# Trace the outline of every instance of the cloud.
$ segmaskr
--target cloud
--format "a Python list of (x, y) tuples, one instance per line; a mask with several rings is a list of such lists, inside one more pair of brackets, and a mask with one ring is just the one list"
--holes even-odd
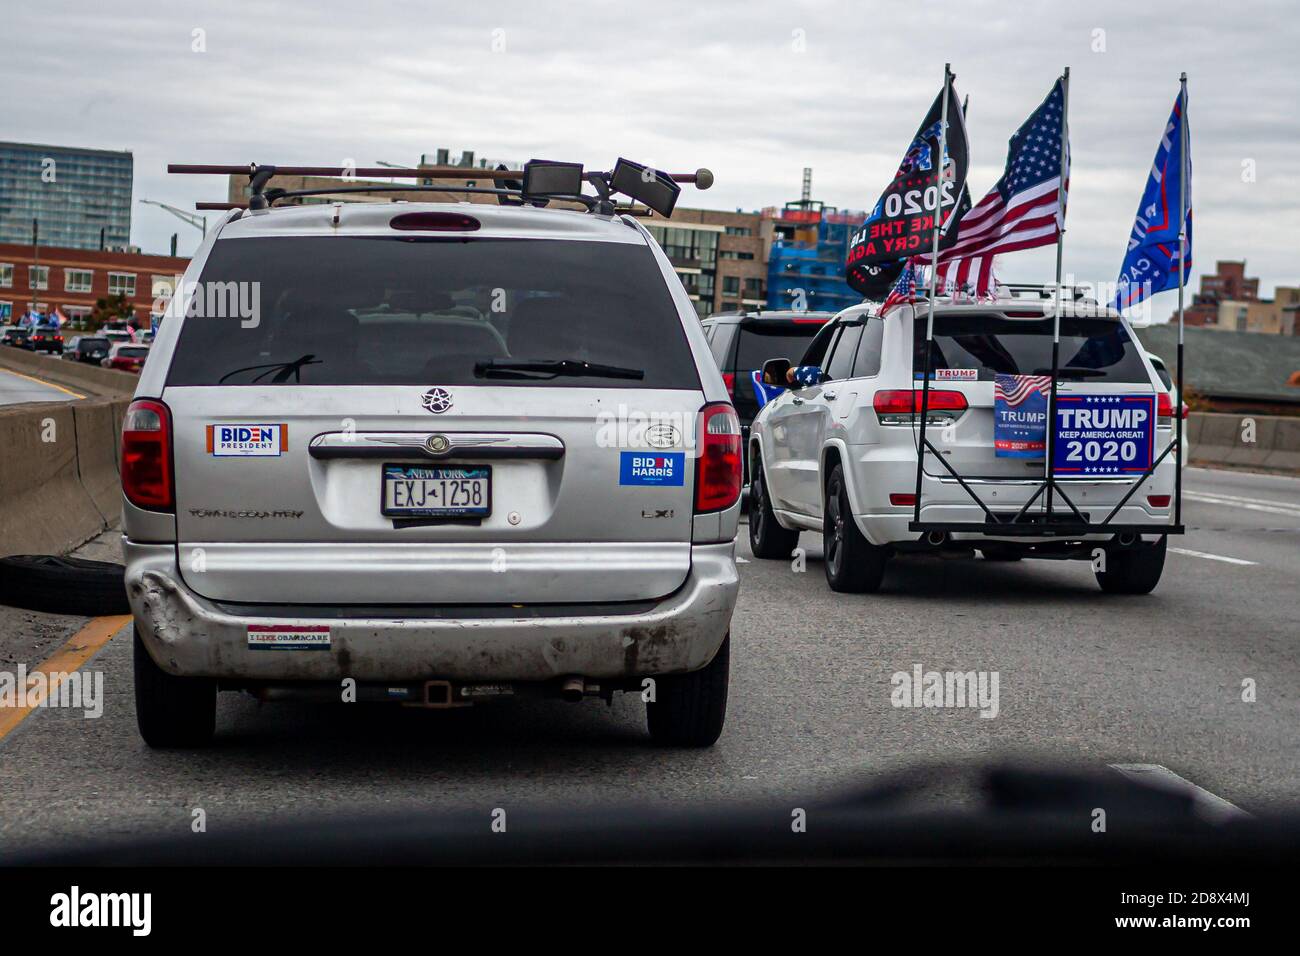
[[(1071, 117), (1074, 165), (1065, 269), (1092, 279), (1113, 279), (1159, 133), (1175, 97), (1179, 70), (1190, 74), (1198, 264), (1208, 268), (1216, 258), (1246, 258), (1265, 286), (1297, 282), (1294, 237), (1300, 227), (1292, 111), (1300, 90), (1291, 62), (1299, 33), (1286, 3), (1249, 1), (1213, 8), (1100, 0), (1065, 11), (1056, 3), (933, 2), (912, 4), (661, 0), (654, 4), (482, 2), (467, 7), (419, 2), (229, 3), (50, 0), (6, 11), (10, 34), (23, 39), (7, 53), (8, 138), (135, 151), (137, 195), (188, 207), (196, 200), (225, 198), (222, 181), (165, 176), (168, 161), (412, 163), (441, 146), (514, 161), (540, 156), (604, 165), (620, 154), (676, 169), (713, 168), (718, 186), (706, 194), (687, 192), (684, 204), (753, 209), (797, 198), (803, 166), (814, 167), (814, 196), (841, 208), (871, 205), (941, 83), (943, 60), (952, 61), (959, 91), (971, 96), (972, 192), (982, 196), (1000, 172), (1008, 136), (1045, 94), (1062, 66), (1072, 66)], [(175, 230), (187, 252), (199, 235), (155, 208), (136, 206), (134, 240), (150, 251), (163, 251)], [(1008, 258), (1003, 270), (1030, 279), (1051, 262), (1027, 255)], [(1258, 180), (1242, 183), (1242, 161), (1254, 160)], [(205, 30), (206, 53), (192, 52), (194, 30)]]

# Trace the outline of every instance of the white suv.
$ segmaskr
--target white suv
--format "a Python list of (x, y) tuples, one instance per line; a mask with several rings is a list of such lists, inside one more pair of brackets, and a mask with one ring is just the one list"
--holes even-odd
[[(803, 529), (825, 534), (825, 572), (833, 590), (859, 592), (878, 589), (889, 557), (897, 551), (946, 552), (1006, 561), (1027, 557), (1091, 559), (1103, 590), (1118, 593), (1147, 593), (1159, 582), (1172, 515), (1175, 462), (1169, 453), (1144, 481), (1140, 469), (1117, 471), (1092, 464), (1103, 448), (1068, 446), (1081, 460), (1074, 476), (1058, 478), (1050, 528), (1044, 525), (1043, 458), (999, 456), (994, 449), (995, 381), (997, 374), (1043, 375), (1050, 372), (1052, 348), (1051, 303), (1005, 296), (992, 303), (937, 303), (926, 436), (943, 457), (927, 453), (921, 491), (920, 529), (913, 529), (922, 378), (925, 361), (926, 303), (899, 306), (880, 318), (868, 304), (845, 309), (814, 338), (800, 364), (821, 369), (800, 377), (819, 384), (796, 386), (767, 404), (754, 420), (748, 446), (751, 486), (749, 533), (756, 557), (788, 558)], [(1154, 461), (1171, 442), (1172, 403), (1128, 323), (1117, 312), (1091, 307), (1087, 315), (1061, 317), (1059, 402), (1105, 403), (1123, 395), (1147, 395), (1157, 423), (1150, 430)], [(1105, 532), (1073, 533), (1061, 526), (1082, 517), (1093, 527), (1112, 517)], [(783, 382), (788, 360), (773, 358), (764, 369), (765, 379)], [(991, 525), (1019, 518), (1014, 534)]]

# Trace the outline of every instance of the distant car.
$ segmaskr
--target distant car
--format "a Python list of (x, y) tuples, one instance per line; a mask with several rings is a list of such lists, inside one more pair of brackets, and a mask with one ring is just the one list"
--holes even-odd
[[(809, 342), (834, 317), (832, 312), (769, 311), (750, 312), (715, 313), (702, 322), (706, 337), (740, 419), (743, 441), (747, 443), (751, 424), (760, 407), (751, 377), (769, 358), (802, 355)], [(748, 460), (746, 456), (744, 480), (748, 485)]]
[(107, 356), (100, 363), (103, 367), (138, 373), (142, 368), (149, 354), (149, 346), (126, 342), (117, 342), (112, 345)]
[(2, 333), (0, 333), (0, 345), (27, 349), (28, 345), (28, 340), (30, 336), (30, 330), (22, 327), (12, 326), (4, 328)]
[(100, 328), (99, 334), (108, 339), (111, 343), (115, 344), (119, 342), (133, 344), (136, 340), (133, 330), (126, 328), (109, 327)]
[(38, 325), (32, 330), (29, 341), (29, 348), (33, 351), (61, 355), (64, 349), (64, 342), (63, 335), (56, 326), (48, 325)]
[(1180, 401), (1172, 376), (1162, 359), (1153, 353), (1147, 352), (1147, 357), (1172, 400), (1171, 405), (1176, 404), (1180, 406), (1180, 437), (1183, 446), (1181, 452), (1181, 466), (1185, 468), (1188, 464), (1191, 456), (1191, 446), (1187, 439), (1187, 420), (1189, 409), (1186, 403)]
[(154, 342), (155, 336), (155, 332), (148, 330), (144, 330), (139, 333), (139, 341), (141, 344), (150, 345)]
[(96, 364), (101, 364), (108, 355), (112, 343), (104, 336), (76, 336), (67, 343), (62, 357), (66, 360)]

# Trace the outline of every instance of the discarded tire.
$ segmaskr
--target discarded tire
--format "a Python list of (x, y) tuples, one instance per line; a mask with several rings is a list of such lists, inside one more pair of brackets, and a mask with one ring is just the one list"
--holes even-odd
[(93, 616), (130, 613), (124, 583), (124, 567), (119, 564), (53, 555), (16, 555), (0, 558), (0, 604), (37, 611), (84, 616)]

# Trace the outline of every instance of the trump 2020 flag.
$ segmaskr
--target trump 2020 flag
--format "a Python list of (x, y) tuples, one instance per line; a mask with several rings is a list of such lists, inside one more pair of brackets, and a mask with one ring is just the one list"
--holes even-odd
[(1027, 458), (1042, 458), (1045, 454), (1047, 407), (1051, 380), (1050, 376), (1011, 374), (997, 374), (995, 378), (995, 425), (994, 434), (995, 456), (1000, 457)]
[(1183, 143), (1190, 144), (1190, 127), (1184, 132), (1183, 125), (1187, 123), (1185, 94), (1180, 92), (1158, 147), (1147, 184), (1138, 209), (1119, 276), (1115, 307), (1119, 310), (1135, 305), (1152, 295), (1179, 286), (1180, 192), (1186, 204), (1186, 242), (1182, 265), (1184, 282), (1191, 275), (1192, 259), (1191, 162), (1183, 153)]

